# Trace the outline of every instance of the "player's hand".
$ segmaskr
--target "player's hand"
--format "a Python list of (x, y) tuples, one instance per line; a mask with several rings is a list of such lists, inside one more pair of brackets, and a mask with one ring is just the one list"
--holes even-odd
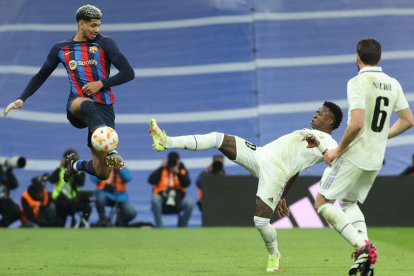
[(12, 102), (4, 109), (3, 113), (3, 117), (7, 117), (8, 113), (13, 109), (15, 109), (22, 108), (23, 106), (23, 101), (20, 99), (18, 99), (13, 102)]
[(286, 204), (286, 202), (285, 198), (281, 198), (278, 204), (276, 209), (277, 215), (281, 218), (286, 216), (290, 216), (290, 212)]
[(331, 166), (333, 161), (338, 157), (339, 157), (339, 153), (338, 149), (330, 149), (325, 152), (323, 156), (324, 160), (324, 161), (327, 165)]
[(103, 85), (101, 81), (96, 81), (88, 83), (82, 87), (82, 91), (88, 96), (90, 96), (99, 91), (102, 89)]
[(319, 146), (320, 143), (316, 137), (312, 134), (307, 134), (303, 139), (303, 141), (306, 141), (308, 143), (307, 148), (313, 148)]

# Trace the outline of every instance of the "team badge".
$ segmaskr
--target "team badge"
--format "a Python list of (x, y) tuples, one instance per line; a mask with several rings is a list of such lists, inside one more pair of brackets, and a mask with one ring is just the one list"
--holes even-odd
[(69, 67), (71, 70), (75, 70), (77, 66), (77, 62), (74, 60), (70, 60), (69, 63)]
[(89, 48), (89, 52), (93, 54), (97, 52), (98, 50), (97, 46), (90, 46)]

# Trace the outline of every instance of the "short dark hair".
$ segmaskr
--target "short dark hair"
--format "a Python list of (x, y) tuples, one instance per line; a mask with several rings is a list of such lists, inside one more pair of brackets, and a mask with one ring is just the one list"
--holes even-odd
[(379, 62), (381, 58), (381, 46), (380, 42), (373, 38), (364, 38), (359, 41), (357, 45), (357, 53), (359, 57), (364, 64), (371, 65), (377, 65)]
[(332, 102), (326, 101), (325, 101), (323, 105), (324, 106), (328, 108), (334, 116), (335, 121), (332, 127), (332, 129), (337, 129), (340, 125), (342, 121), (343, 117), (343, 113), (340, 107), (336, 104)]
[(81, 20), (89, 21), (93, 19), (101, 19), (102, 17), (102, 13), (100, 9), (95, 6), (91, 5), (86, 5), (79, 7), (76, 13), (76, 21), (78, 22)]

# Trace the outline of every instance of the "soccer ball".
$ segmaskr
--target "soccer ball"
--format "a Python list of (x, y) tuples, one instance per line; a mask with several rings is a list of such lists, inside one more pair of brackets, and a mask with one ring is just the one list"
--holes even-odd
[(106, 126), (101, 126), (103, 127), (99, 127), (92, 133), (91, 138), (91, 143), (94, 148), (98, 151), (105, 152), (110, 152), (114, 150), (117, 146), (119, 142), (118, 135), (114, 129), (110, 127)]

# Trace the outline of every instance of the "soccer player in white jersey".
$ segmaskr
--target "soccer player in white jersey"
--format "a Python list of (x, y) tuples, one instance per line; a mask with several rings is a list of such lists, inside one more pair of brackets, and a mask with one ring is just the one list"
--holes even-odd
[(313, 165), (323, 161), (323, 155), (320, 149), (334, 148), (338, 144), (329, 134), (340, 125), (343, 116), (340, 107), (331, 102), (324, 102), (323, 106), (316, 111), (311, 121), (311, 129), (298, 130), (285, 135), (273, 141), (262, 147), (257, 146), (239, 137), (216, 132), (202, 135), (194, 135), (171, 137), (167, 136), (165, 132), (160, 129), (153, 118), (150, 122), (150, 133), (153, 139), (153, 147), (157, 152), (170, 148), (179, 148), (197, 151), (213, 148), (219, 149), (226, 157), (245, 168), (259, 179), (258, 185), (254, 223), (261, 235), (269, 254), (267, 271), (274, 272), (279, 270), (280, 258), (278, 247), (276, 230), (270, 223), (271, 216), (277, 206), (277, 213), (281, 216), (289, 214), (284, 197), (286, 193), (300, 172)]
[[(359, 272), (363, 275), (372, 275), (377, 256), (376, 250), (368, 239), (366, 225), (364, 216), (356, 202), (363, 203), (383, 163), (387, 140), (396, 136), (413, 126), (414, 119), (400, 84), (397, 80), (384, 73), (378, 65), (381, 57), (381, 45), (377, 40), (370, 38), (359, 40), (357, 47), (357, 63), (359, 70), (358, 75), (349, 80), (347, 87), (347, 95), (349, 107), (348, 118), (348, 125), (340, 142), (336, 148), (327, 150), (323, 158), (329, 166), (322, 176), (320, 189), (315, 203), (315, 207), (320, 215), (324, 217), (355, 249), (355, 261), (349, 271), (349, 275), (355, 275)], [(390, 128), (390, 118), (394, 111), (398, 116), (397, 120)], [(335, 200), (339, 201), (342, 208), (335, 208), (333, 204)]]

